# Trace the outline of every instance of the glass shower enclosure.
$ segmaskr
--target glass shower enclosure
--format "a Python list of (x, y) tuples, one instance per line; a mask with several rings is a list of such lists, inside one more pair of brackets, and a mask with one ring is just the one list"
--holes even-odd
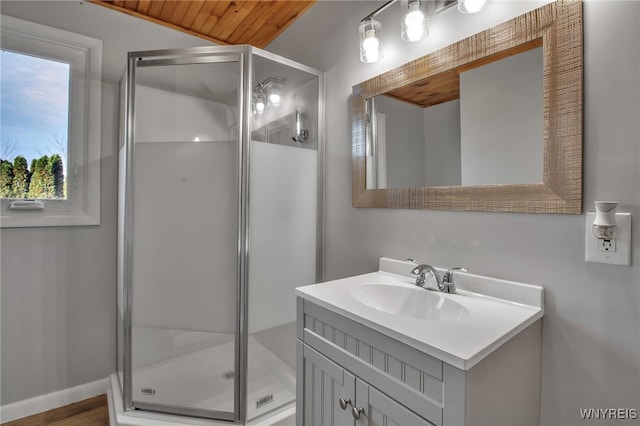
[(290, 409), (295, 401), (295, 287), (317, 282), (322, 279), (323, 79), (322, 72), (249, 46), (194, 48), (130, 53), (127, 71), (121, 83), (121, 128), (119, 156), (118, 233), (117, 373), (124, 409), (244, 423)]

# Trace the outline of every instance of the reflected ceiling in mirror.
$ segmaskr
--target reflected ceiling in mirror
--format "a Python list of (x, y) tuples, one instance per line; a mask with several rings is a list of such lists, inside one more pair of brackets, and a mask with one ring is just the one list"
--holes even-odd
[(438, 186), (458, 186), (543, 183), (543, 68), (542, 39), (491, 56), (492, 61), (479, 60), (429, 79), (425, 79), (376, 96), (367, 100), (367, 113), (372, 119), (368, 121), (366, 189)]
[[(502, 211), (547, 213), (582, 213), (582, 2), (574, 0), (560, 0), (532, 11), (354, 86), (352, 99), (353, 115), (353, 206), (360, 207), (427, 208), (450, 210)], [(515, 98), (531, 98), (532, 106), (517, 119), (504, 117), (512, 101), (494, 93), (475, 93), (477, 107), (469, 109), (467, 76), (486, 78), (493, 73), (492, 67), (527, 56), (542, 62), (542, 72), (528, 77), (537, 81), (526, 90), (522, 82), (514, 81), (510, 89), (521, 93)], [(407, 123), (410, 108), (425, 111), (430, 109), (457, 110), (458, 127), (451, 124), (434, 132), (458, 134), (458, 150), (429, 145), (420, 153), (404, 153), (404, 159), (392, 151), (397, 143), (402, 152), (412, 138)], [(536, 158), (530, 171), (524, 178), (516, 174), (523, 168), (507, 156), (508, 150), (525, 152), (523, 157)], [(410, 179), (394, 177), (392, 163), (406, 169), (422, 169), (424, 173)], [(387, 116), (393, 108), (405, 109), (404, 122)], [(491, 116), (501, 118), (483, 129), (476, 126), (491, 120)], [(427, 124), (423, 123), (412, 132), (426, 134)], [(376, 136), (386, 139), (386, 150), (379, 148)], [(427, 156), (441, 165), (425, 167)], [(433, 120), (442, 122), (444, 111), (437, 111)], [(375, 135), (382, 125), (386, 129), (383, 135)], [(394, 126), (401, 129), (395, 134), (389, 130)], [(501, 114), (490, 114), (496, 108), (501, 110)], [(512, 172), (501, 173), (510, 167)], [(490, 72), (477, 72), (487, 68)], [(444, 161), (449, 156), (453, 162)], [(430, 178), (427, 168), (433, 172)]]

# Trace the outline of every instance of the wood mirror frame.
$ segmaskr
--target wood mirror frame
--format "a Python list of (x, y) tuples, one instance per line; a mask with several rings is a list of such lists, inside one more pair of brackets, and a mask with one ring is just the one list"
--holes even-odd
[[(479, 33), (354, 86), (352, 98), (352, 199), (353, 207), (461, 210), (504, 212), (555, 213), (582, 214), (582, 91), (583, 67), (582, 2), (578, 0), (558, 0)], [(532, 43), (542, 38), (543, 54), (543, 115), (544, 119), (543, 140), (544, 154), (542, 183), (530, 184), (426, 187), (382, 189), (366, 189), (366, 99), (433, 77), (476, 61), (489, 61), (507, 51), (517, 51), (518, 46)]]

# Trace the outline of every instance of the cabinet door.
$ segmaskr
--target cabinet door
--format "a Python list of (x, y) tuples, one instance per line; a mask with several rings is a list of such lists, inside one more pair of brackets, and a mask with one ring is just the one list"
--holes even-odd
[[(302, 354), (302, 378), (298, 374), (297, 381), (302, 380), (302, 402), (298, 397), (297, 410), (302, 409), (302, 414), (297, 413), (304, 426), (347, 426), (354, 425), (354, 419), (351, 412), (352, 402), (355, 398), (355, 377), (347, 371), (305, 344), (298, 341), (298, 349)], [(340, 400), (348, 401), (345, 409), (341, 409)]]
[(433, 426), (433, 424), (413, 412), (360, 379), (356, 379), (356, 399), (355, 410), (360, 412), (360, 416), (356, 423), (357, 426), (397, 426), (401, 425), (422, 426)]

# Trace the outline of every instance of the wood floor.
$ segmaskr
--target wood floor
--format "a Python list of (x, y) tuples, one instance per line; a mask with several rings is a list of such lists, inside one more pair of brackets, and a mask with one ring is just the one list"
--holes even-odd
[(107, 395), (100, 395), (95, 397), (49, 411), (2, 424), (2, 426), (38, 426), (42, 425), (53, 426), (109, 426)]

